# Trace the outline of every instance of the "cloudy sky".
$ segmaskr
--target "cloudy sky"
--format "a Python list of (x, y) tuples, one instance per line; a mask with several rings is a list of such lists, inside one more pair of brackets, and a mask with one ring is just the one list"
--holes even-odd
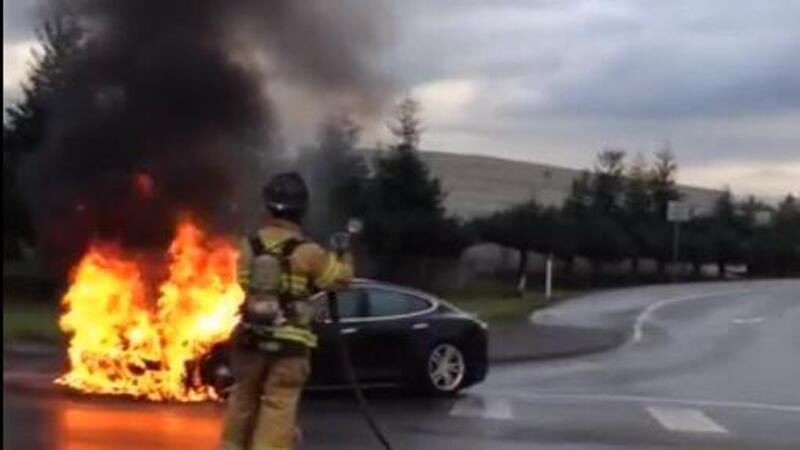
[[(680, 182), (716, 188), (729, 186), (737, 193), (776, 197), (791, 191), (800, 192), (800, 56), (800, 1), (794, 0), (519, 0), (489, 1), (469, 0), (403, 0), (386, 9), (385, 46), (378, 65), (422, 101), (426, 130), (423, 147), (452, 152), (483, 154), (576, 167), (589, 167), (597, 151), (608, 145), (649, 155), (669, 140), (681, 164)], [(17, 94), (33, 40), (32, 19), (36, 2), (23, 0), (4, 0), (4, 105)]]

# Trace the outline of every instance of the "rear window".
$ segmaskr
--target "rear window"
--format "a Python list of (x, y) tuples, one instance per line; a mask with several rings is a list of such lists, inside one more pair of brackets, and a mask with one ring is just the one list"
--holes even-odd
[(368, 293), (368, 317), (381, 317), (408, 314), (425, 310), (431, 307), (430, 302), (422, 298), (396, 291), (380, 289), (370, 289)]

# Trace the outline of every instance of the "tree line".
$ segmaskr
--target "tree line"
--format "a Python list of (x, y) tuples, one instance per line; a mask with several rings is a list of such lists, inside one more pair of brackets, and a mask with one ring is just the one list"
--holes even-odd
[[(543, 206), (534, 197), (526, 202), (474, 221), (472, 225), (479, 239), (517, 250), (519, 254), (517, 271), (518, 289), (523, 290), (528, 269), (528, 251), (552, 256), (565, 262), (566, 272), (570, 272), (577, 257), (589, 259), (594, 276), (599, 274), (604, 264), (630, 260), (630, 274), (635, 277), (640, 274), (640, 260), (645, 259), (656, 261), (658, 275), (664, 276), (668, 265), (674, 258), (675, 227), (667, 219), (667, 210), (670, 202), (684, 199), (676, 183), (678, 165), (669, 145), (665, 145), (650, 162), (638, 154), (629, 165), (626, 161), (626, 152), (619, 149), (606, 149), (598, 154), (594, 167), (573, 181), (569, 195), (562, 206)], [(699, 277), (704, 264), (715, 264), (719, 277), (725, 277), (727, 268), (732, 264), (746, 265), (748, 274), (766, 274), (785, 275), (800, 272), (800, 202), (790, 194), (775, 207), (751, 198), (737, 202), (727, 189), (719, 195), (710, 211), (693, 215), (681, 226), (677, 250), (678, 262), (691, 268), (689, 275)]]

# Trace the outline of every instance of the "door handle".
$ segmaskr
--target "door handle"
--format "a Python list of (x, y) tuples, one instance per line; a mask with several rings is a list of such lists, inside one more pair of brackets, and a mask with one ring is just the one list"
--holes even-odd
[(413, 324), (411, 328), (414, 330), (421, 330), (429, 328), (429, 323), (424, 322)]
[(345, 328), (341, 329), (340, 333), (343, 335), (347, 335), (356, 333), (358, 330), (357, 328), (353, 327), (348, 327), (350, 328)]

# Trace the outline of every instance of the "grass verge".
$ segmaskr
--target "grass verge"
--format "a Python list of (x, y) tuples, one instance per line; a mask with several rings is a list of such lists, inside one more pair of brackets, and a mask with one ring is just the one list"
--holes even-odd
[(505, 285), (494, 283), (483, 283), (460, 290), (446, 293), (442, 297), (465, 311), (477, 314), (479, 318), (493, 324), (523, 320), (527, 319), (533, 311), (546, 307), (566, 298), (578, 294), (578, 290), (563, 290), (555, 291), (550, 299), (545, 298), (545, 293), (528, 291), (521, 297), (512, 289)]
[(61, 339), (61, 333), (58, 326), (59, 306), (55, 304), (28, 303), (19, 301), (8, 301), (4, 298), (3, 307), (3, 339), (4, 343), (16, 341), (35, 341), (56, 343)]

